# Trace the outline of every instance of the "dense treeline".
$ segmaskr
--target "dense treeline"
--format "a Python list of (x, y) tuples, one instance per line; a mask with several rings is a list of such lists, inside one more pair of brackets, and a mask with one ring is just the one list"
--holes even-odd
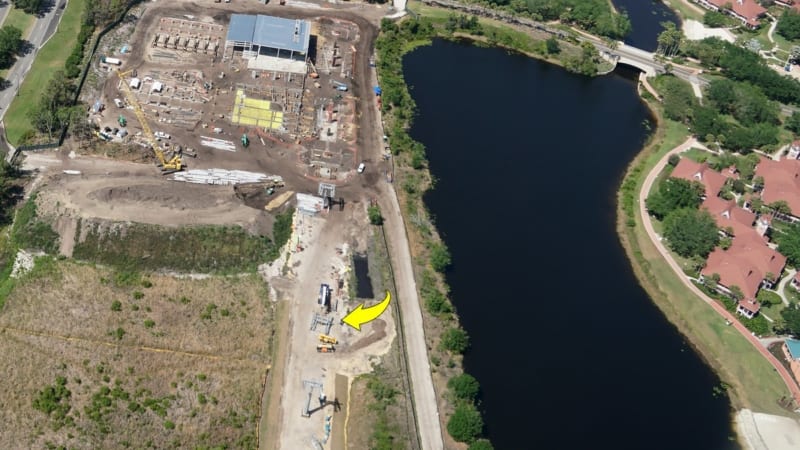
[(628, 34), (631, 30), (630, 20), (625, 13), (619, 14), (613, 13), (609, 0), (489, 0), (481, 3), (487, 3), (493, 6), (501, 6), (510, 12), (529, 17), (535, 20), (544, 21), (558, 20), (564, 23), (573, 24), (594, 34), (614, 38), (621, 38)]
[(10, 0), (14, 7), (20, 9), (29, 14), (37, 14), (41, 13), (43, 8), (45, 4), (44, 0)]
[(710, 68), (720, 67), (724, 75), (732, 80), (748, 82), (761, 89), (764, 94), (771, 99), (789, 104), (800, 105), (800, 82), (790, 77), (780, 74), (768, 66), (764, 60), (756, 53), (721, 40), (717, 38), (707, 38), (701, 41), (689, 41), (684, 43), (681, 50), (683, 54), (699, 59), (704, 66)]
[(787, 9), (780, 18), (775, 30), (778, 34), (791, 41), (800, 39), (800, 14), (791, 9)]
[[(713, 144), (718, 144), (727, 149), (745, 154), (760, 148), (769, 149), (778, 143), (780, 130), (779, 105), (768, 98), (762, 90), (748, 82), (739, 82), (726, 79), (713, 79), (704, 94), (707, 101), (702, 106), (695, 97), (689, 84), (672, 76), (659, 76), (655, 82), (663, 96), (664, 113), (668, 118), (687, 124), (699, 140)], [(787, 119), (787, 128), (791, 127), (800, 117)]]
[(83, 135), (90, 131), (85, 125), (84, 105), (75, 105), (75, 100), (77, 92), (77, 79), (82, 72), (87, 43), (97, 28), (105, 25), (113, 20), (122, 13), (130, 2), (112, 0), (88, 1), (87, 8), (82, 18), (80, 29), (75, 46), (66, 61), (64, 70), (56, 73), (48, 86), (42, 88), (42, 95), (37, 106), (31, 110), (28, 117), (34, 129), (39, 132), (45, 134), (52, 140), (56, 132), (71, 124), (75, 125), (73, 132)]

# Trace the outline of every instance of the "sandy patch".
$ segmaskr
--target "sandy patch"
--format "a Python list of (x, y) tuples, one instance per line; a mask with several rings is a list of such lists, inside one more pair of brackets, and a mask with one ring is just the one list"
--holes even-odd
[(717, 37), (725, 41), (732, 43), (735, 41), (735, 37), (728, 29), (714, 28), (709, 28), (697, 21), (689, 19), (684, 21), (682, 29), (686, 37), (691, 40), (701, 40), (708, 37)]

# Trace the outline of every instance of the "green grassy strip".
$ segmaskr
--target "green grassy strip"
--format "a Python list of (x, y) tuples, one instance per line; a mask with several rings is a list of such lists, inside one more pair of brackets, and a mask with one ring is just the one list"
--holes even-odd
[(38, 106), (43, 87), (47, 85), (58, 70), (64, 69), (67, 60), (76, 44), (81, 27), (81, 21), (87, 6), (87, 0), (70, 0), (67, 5), (57, 31), (47, 43), (39, 52), (19, 91), (18, 95), (9, 107), (4, 119), (8, 141), (13, 145), (18, 145), (22, 136), (32, 129), (28, 117), (29, 113)]
[(2, 24), (2, 26), (13, 26), (21, 30), (23, 39), (27, 38), (36, 19), (34, 15), (25, 13), (23, 10), (13, 7), (12, 6), (5, 20)]
[[(690, 340), (711, 366), (716, 370), (723, 381), (734, 388), (731, 397), (734, 407), (748, 407), (757, 411), (784, 415), (788, 413), (777, 404), (777, 400), (788, 393), (782, 381), (770, 365), (751, 344), (732, 327), (727, 325), (717, 313), (689, 290), (675, 274), (650, 240), (639, 217), (637, 197), (646, 176), (664, 154), (685, 140), (688, 134), (684, 125), (664, 119), (659, 121), (659, 127), (649, 147), (643, 151), (631, 165), (621, 187), (619, 207), (620, 221), (618, 228), (625, 248), (640, 282), (658, 307)], [(651, 102), (651, 107), (660, 115), (660, 106)]]

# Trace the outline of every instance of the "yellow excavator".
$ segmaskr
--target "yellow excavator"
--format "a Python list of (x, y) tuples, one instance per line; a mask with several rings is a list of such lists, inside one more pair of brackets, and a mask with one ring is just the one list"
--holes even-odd
[(118, 68), (117, 72), (122, 90), (128, 103), (132, 106), (135, 114), (142, 128), (144, 137), (153, 150), (157, 160), (157, 164), (162, 171), (166, 173), (171, 173), (179, 171), (184, 168), (180, 154), (175, 154), (171, 159), (167, 159), (163, 150), (157, 140), (148, 123), (140, 104), (132, 91), (126, 76), (132, 73), (133, 69), (122, 73)]

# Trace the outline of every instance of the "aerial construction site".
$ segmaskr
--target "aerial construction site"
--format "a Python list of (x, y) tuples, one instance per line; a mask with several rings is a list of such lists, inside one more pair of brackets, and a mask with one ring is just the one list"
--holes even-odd
[[(215, 446), (214, 435), (191, 432), (217, 429), (222, 437), (254, 424), (254, 434), (231, 448), (334, 449), (358, 448), (371, 431), (346, 441), (348, 414), (369, 414), (360, 398), (351, 404), (351, 387), (357, 376), (371, 372), (392, 354), (397, 367), (406, 370), (399, 348), (394, 306), (357, 330), (342, 321), (356, 307), (378, 304), (386, 291), (397, 289), (388, 274), (387, 240), (368, 223), (367, 208), (383, 195), (380, 186), (391, 180), (391, 160), (378, 116), (379, 98), (372, 47), (385, 6), (356, 15), (344, 9), (298, 8), (244, 1), (230, 3), (202, 1), (144, 3), (131, 10), (129, 19), (103, 38), (80, 98), (90, 106), (86, 119), (93, 129), (91, 138), (70, 140), (59, 151), (28, 154), (24, 166), (37, 174), (31, 188), (37, 216), (49, 222), (58, 237), (57, 253), (69, 259), (58, 266), (69, 278), (61, 283), (76, 292), (49, 303), (117, 300), (109, 305), (67, 307), (59, 325), (46, 333), (31, 334), (41, 326), (26, 303), (9, 296), (6, 315), (17, 321), (2, 325), (26, 338), (27, 353), (41, 355), (29, 365), (61, 367), (76, 410), (97, 404), (90, 387), (117, 376), (115, 364), (129, 363), (116, 382), (119, 399), (126, 395), (125, 386), (146, 398), (141, 409), (129, 402), (132, 414), (156, 414), (141, 427), (159, 426), (152, 449), (172, 445), (168, 433), (182, 433), (185, 445)], [(23, 431), (37, 427), (0, 414), (0, 422), (17, 431), (0, 438), (0, 448), (24, 441), (32, 448), (63, 444), (70, 448), (114, 447), (122, 442), (139, 442), (141, 435), (109, 436), (109, 409), (77, 419), (104, 425), (91, 440), (57, 426), (37, 434)], [(230, 236), (238, 236), (225, 257), (244, 268), (246, 257), (260, 262), (250, 274), (217, 268), (220, 258), (186, 246), (195, 241), (223, 247)], [(414, 433), (410, 380), (401, 376), (395, 407), (403, 416), (403, 433)], [(9, 385), (30, 385), (13, 391), (35, 394), (53, 379), (20, 366)], [(269, 248), (280, 225), (289, 230), (281, 249)], [(204, 260), (183, 271), (157, 261)], [(34, 256), (20, 252), (15, 268), (32, 270)], [(148, 375), (134, 379), (138, 367), (150, 367), (149, 372), (169, 381), (163, 387)], [(133, 282), (128, 271), (141, 267), (157, 268)], [(50, 354), (48, 338), (60, 341), (57, 353)], [(80, 352), (69, 350), (75, 338), (85, 347)], [(126, 354), (158, 355), (143, 362)], [(29, 397), (14, 398), (13, 404), (30, 405)], [(356, 275), (353, 259), (367, 260)], [(231, 339), (248, 344), (235, 350)], [(96, 335), (92, 323), (106, 324)], [(240, 278), (248, 289), (234, 288)], [(200, 230), (199, 238), (182, 230)], [(92, 260), (106, 252), (115, 256)]]

